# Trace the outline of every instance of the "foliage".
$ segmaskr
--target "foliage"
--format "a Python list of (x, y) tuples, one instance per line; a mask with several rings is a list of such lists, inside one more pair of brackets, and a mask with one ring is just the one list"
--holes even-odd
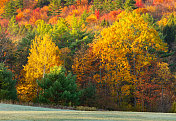
[(176, 113), (176, 102), (174, 101), (171, 108), (171, 112)]
[(2, 62), (1, 64), (0, 62), (0, 99), (3, 100), (5, 99), (10, 100), (16, 100), (17, 98), (15, 86), (16, 84), (16, 80), (11, 79), (13, 78), (13, 76), (12, 72), (7, 69)]
[(0, 63), (5, 63), (7, 67), (8, 65), (10, 69), (13, 70), (14, 65), (15, 67), (14, 63), (16, 58), (15, 55), (15, 50), (16, 52), (15, 47), (15, 45), (8, 37), (6, 33), (2, 32), (1, 34), (0, 32)]
[(39, 94), (39, 102), (44, 103), (52, 103), (56, 104), (69, 105), (70, 102), (71, 104), (72, 105), (77, 105), (79, 102), (79, 98), (81, 94), (81, 92), (79, 91), (77, 91), (76, 79), (74, 75), (73, 77), (71, 73), (70, 73), (66, 76), (64, 68), (60, 66), (61, 67), (54, 66), (56, 67), (51, 68), (50, 72), (47, 74), (45, 74), (45, 77), (41, 80), (38, 81), (38, 84), (41, 89), (42, 89)]
[(14, 15), (9, 22), (7, 31), (12, 35), (14, 35), (18, 33), (19, 29), (18, 23), (17, 25)]
[(125, 10), (132, 10), (138, 8), (134, 5), (137, 3), (133, 0), (126, 0), (123, 7)]
[(50, 3), (49, 7), (50, 11), (49, 9), (49, 14), (55, 16), (55, 15), (59, 15), (60, 13), (61, 4), (61, 0), (51, 0)]
[[(134, 12), (132, 13), (127, 13), (123, 12), (117, 17), (121, 18), (111, 26), (105, 29), (101, 32), (101, 36), (93, 42), (92, 46), (92, 50), (94, 54), (100, 59), (99, 73), (98, 79), (94, 79), (99, 83), (106, 83), (109, 87), (112, 95), (116, 95), (118, 93), (117, 89), (121, 92), (120, 96), (126, 96), (130, 99), (132, 99), (131, 96), (135, 98), (134, 93), (135, 91), (135, 86), (138, 81), (138, 77), (144, 72), (141, 72), (141, 68), (148, 64), (153, 60), (156, 60), (156, 53), (150, 53), (153, 49), (157, 51), (161, 50), (165, 51), (167, 50), (165, 42), (163, 43), (155, 29), (151, 27), (146, 23), (141, 15)], [(128, 101), (135, 103), (135, 99), (132, 101)]]
[[(56, 65), (60, 65), (61, 63), (59, 59), (59, 54), (60, 52), (58, 48), (51, 40), (48, 35), (45, 35), (42, 40), (40, 37), (36, 37), (35, 40), (34, 39), (31, 46), (30, 53), (28, 59), (28, 63), (24, 66), (25, 76), (24, 75), (25, 80), (22, 80), (21, 81), (22, 86), (19, 84), (17, 88), (18, 94), (20, 99), (24, 101), (26, 101), (31, 100), (35, 98), (39, 90), (39, 89), (36, 82), (37, 79), (42, 79), (40, 78), (44, 77), (45, 73), (48, 73), (50, 68)], [(23, 86), (26, 85), (28, 86)], [(24, 82), (25, 81), (25, 84)]]
[(9, 0), (6, 4), (4, 10), (4, 16), (8, 18), (12, 18), (11, 17), (16, 15), (17, 14), (16, 11), (15, 1), (13, 0)]
[[(172, 0), (98, 0), (9, 0), (0, 0), (0, 63), (4, 63), (15, 75), (13, 78), (19, 80), (16, 84), (17, 85), (18, 97), (21, 101), (35, 101), (32, 99), (39, 99), (39, 91), (42, 96), (42, 89), (35, 80), (43, 80), (44, 75), (50, 74), (50, 67), (62, 65), (65, 69), (66, 74), (73, 72), (76, 76), (77, 90), (81, 88), (82, 96), (79, 101), (81, 105), (88, 106), (94, 106), (100, 108), (105, 108), (111, 110), (162, 111), (168, 111), (175, 98), (175, 76), (175, 53), (176, 49), (175, 42), (176, 2)], [(62, 101), (58, 104), (64, 104), (71, 105), (71, 103)]]

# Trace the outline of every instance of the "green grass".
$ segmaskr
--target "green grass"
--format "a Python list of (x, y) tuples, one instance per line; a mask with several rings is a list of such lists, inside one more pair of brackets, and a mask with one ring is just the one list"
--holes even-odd
[(0, 120), (17, 121), (176, 121), (176, 114), (172, 113), (159, 113), (139, 112), (131, 112), (113, 111), (79, 111), (69, 110), (53, 109), (37, 107), (25, 106), (18, 105), (4, 104), (0, 104)]

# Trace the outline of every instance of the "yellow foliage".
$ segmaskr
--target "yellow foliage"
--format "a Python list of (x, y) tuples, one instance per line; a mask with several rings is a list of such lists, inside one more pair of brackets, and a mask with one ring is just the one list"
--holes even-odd
[(97, 18), (95, 14), (92, 14), (86, 18), (86, 22), (91, 23), (96, 23), (97, 22)]
[[(28, 63), (24, 66), (25, 76), (25, 83), (23, 83), (17, 87), (17, 91), (18, 95), (20, 95), (21, 98), (20, 99), (24, 101), (28, 101), (33, 99), (37, 94), (38, 90), (38, 87), (36, 81), (38, 79), (42, 79), (40, 78), (44, 77), (44, 74), (49, 72), (50, 71), (50, 67), (57, 65), (57, 66), (61, 64), (61, 62), (59, 56), (60, 52), (58, 48), (52, 41), (48, 35), (45, 35), (42, 40), (40, 37), (36, 37), (35, 40), (34, 39), (31, 46), (30, 53), (28, 59)], [(30, 97), (28, 98), (26, 100), (26, 97)]]
[(129, 95), (130, 93), (130, 85), (125, 85), (121, 87), (121, 91), (123, 95)]
[[(137, 76), (141, 74), (140, 73), (141, 68), (150, 63), (150, 61), (155, 60), (156, 58), (155, 54), (150, 54), (149, 52), (151, 48), (152, 48), (158, 51), (167, 51), (167, 48), (165, 43), (163, 43), (159, 36), (157, 32), (154, 28), (150, 27), (150, 25), (144, 21), (143, 17), (135, 12), (130, 13), (124, 12), (122, 12), (122, 13), (118, 15), (118, 21), (116, 21), (113, 25), (108, 28), (103, 29), (101, 32), (101, 36), (93, 42), (92, 47), (94, 55), (95, 55), (101, 59), (102, 66), (100, 68), (104, 68), (106, 72), (111, 75), (106, 78), (105, 78), (107, 83), (111, 85), (117, 83), (123, 82), (124, 81), (134, 85), (137, 80)], [(125, 93), (127, 93), (128, 94), (126, 90)], [(106, 73), (105, 76), (107, 75)]]

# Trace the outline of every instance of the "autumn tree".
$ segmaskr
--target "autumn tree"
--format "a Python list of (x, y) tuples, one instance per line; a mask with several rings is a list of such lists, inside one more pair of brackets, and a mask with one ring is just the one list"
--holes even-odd
[(105, 82), (110, 85), (112, 94), (128, 97), (128, 101), (135, 105), (136, 105), (136, 99), (134, 93), (132, 93), (136, 91), (136, 85), (138, 81), (138, 76), (142, 73), (140, 69), (151, 62), (149, 61), (155, 60), (156, 56), (155, 51), (167, 51), (166, 45), (160, 38), (156, 30), (146, 22), (144, 20), (142, 16), (133, 12), (131, 13), (123, 12), (118, 15), (118, 20), (113, 25), (108, 28), (104, 29), (101, 33), (101, 37), (94, 41), (92, 46), (93, 50), (93, 53), (99, 57), (101, 64), (100, 68), (106, 72), (105, 77), (99, 76), (100, 77), (98, 81)]
[(38, 80), (44, 77), (45, 73), (48, 73), (50, 69), (50, 67), (52, 67), (56, 65), (60, 65), (61, 63), (61, 61), (59, 59), (59, 54), (60, 52), (58, 48), (52, 41), (49, 37), (48, 35), (44, 35), (43, 38), (39, 37), (36, 37), (33, 41), (31, 46), (30, 53), (28, 58), (28, 62), (24, 67), (25, 74), (23, 82), (22, 80), (20, 85), (20, 82), (19, 85), (17, 88), (18, 94), (20, 99), (24, 101), (28, 101), (33, 99), (36, 97), (39, 90), (36, 80), (38, 79)]
[(0, 3), (0, 16), (3, 12), (4, 14), (4, 9), (6, 2), (10, 1), (8, 0), (1, 0)]
[(15, 65), (14, 63), (15, 63), (16, 56), (15, 58), (16, 47), (14, 43), (13, 44), (12, 40), (9, 39), (6, 33), (2, 32), (1, 34), (0, 32), (0, 63), (3, 63), (7, 65), (5, 66), (8, 66), (11, 71), (12, 71)]

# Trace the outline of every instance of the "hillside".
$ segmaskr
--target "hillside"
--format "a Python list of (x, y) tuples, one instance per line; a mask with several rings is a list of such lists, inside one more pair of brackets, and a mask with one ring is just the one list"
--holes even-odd
[(129, 111), (176, 112), (176, 18), (176, 0), (59, 0), (1, 0), (0, 3), (0, 100), (13, 100), (21, 102), (28, 102), (52, 105), (77, 106), (87, 106), (110, 110)]

